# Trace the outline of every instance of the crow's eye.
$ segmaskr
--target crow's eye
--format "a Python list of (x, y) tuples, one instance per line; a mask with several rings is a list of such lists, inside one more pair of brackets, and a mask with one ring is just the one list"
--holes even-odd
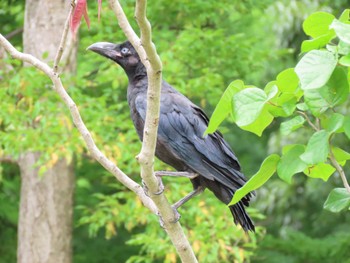
[(129, 53), (129, 49), (125, 47), (123, 48), (122, 48), (121, 52), (124, 56), (125, 55)]

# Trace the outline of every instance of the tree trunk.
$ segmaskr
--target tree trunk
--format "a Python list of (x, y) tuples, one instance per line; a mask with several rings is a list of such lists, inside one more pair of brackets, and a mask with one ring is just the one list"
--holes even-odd
[[(23, 49), (25, 53), (29, 53), (38, 58), (50, 62), (54, 60), (61, 38), (65, 22), (67, 18), (71, 1), (67, 0), (26, 0), (23, 42)], [(66, 45), (62, 59), (63, 68), (65, 71), (74, 72), (76, 68), (76, 50), (77, 52), (76, 44), (70, 34), (68, 34)]]
[[(18, 162), (20, 167), (21, 175), (21, 195), (18, 232), (18, 242), (17, 259), (18, 263), (72, 263), (72, 225), (74, 178), (73, 165), (68, 163), (63, 159), (59, 160), (55, 165), (42, 175), (39, 176), (36, 162), (41, 154), (28, 151), (20, 155)], [(26, 0), (23, 42), (24, 52), (32, 54), (40, 59), (44, 57), (47, 62), (53, 62), (58, 48), (66, 19), (68, 14), (70, 1), (64, 0)], [(76, 63), (76, 47), (69, 36), (62, 59), (65, 71), (74, 71)]]
[(20, 156), (19, 161), (22, 183), (18, 234), (19, 238), (18, 247), (18, 262), (23, 263), (66, 263), (71, 262), (71, 240), (72, 232), (73, 192), (74, 184), (73, 169), (72, 165), (68, 165), (64, 159), (60, 160), (42, 176), (38, 176), (38, 169), (35, 165), (41, 153), (36, 153), (28, 152)]

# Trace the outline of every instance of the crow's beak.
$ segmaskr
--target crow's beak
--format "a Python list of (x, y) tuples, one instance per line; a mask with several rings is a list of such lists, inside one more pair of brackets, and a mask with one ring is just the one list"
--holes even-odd
[(107, 42), (98, 42), (91, 45), (86, 49), (89, 50), (90, 50), (99, 54), (110, 59), (115, 60), (122, 57), (122, 54), (121, 56), (119, 45)]

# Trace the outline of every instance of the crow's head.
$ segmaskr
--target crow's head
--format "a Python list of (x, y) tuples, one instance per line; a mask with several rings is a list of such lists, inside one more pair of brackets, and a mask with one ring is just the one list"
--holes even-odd
[(125, 71), (129, 75), (134, 73), (136, 68), (139, 68), (142, 64), (140, 60), (139, 56), (134, 48), (129, 41), (120, 44), (116, 44), (105, 42), (98, 42), (90, 45), (87, 49), (97, 53), (103, 56), (112, 60), (120, 65)]

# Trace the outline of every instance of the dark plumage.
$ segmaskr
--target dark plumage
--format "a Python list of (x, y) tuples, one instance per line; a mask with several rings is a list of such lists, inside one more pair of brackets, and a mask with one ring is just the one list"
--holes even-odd
[[(240, 164), (230, 147), (219, 132), (203, 137), (208, 124), (208, 118), (201, 109), (163, 80), (162, 84), (160, 114), (156, 151), (156, 155), (159, 159), (180, 171), (184, 171), (198, 174), (199, 176), (191, 180), (194, 189), (207, 188), (213, 192), (218, 199), (227, 205), (231, 200), (234, 192), (247, 181), (240, 170)], [(114, 61), (124, 69), (129, 79), (127, 97), (133, 122), (142, 142), (144, 123), (146, 112), (146, 97), (148, 83), (146, 70), (135, 50), (129, 42), (118, 44), (100, 42), (91, 45), (88, 49)], [(254, 231), (254, 225), (244, 208), (249, 205), (251, 194), (247, 194), (238, 204), (229, 207), (236, 224), (240, 224), (245, 231)]]

